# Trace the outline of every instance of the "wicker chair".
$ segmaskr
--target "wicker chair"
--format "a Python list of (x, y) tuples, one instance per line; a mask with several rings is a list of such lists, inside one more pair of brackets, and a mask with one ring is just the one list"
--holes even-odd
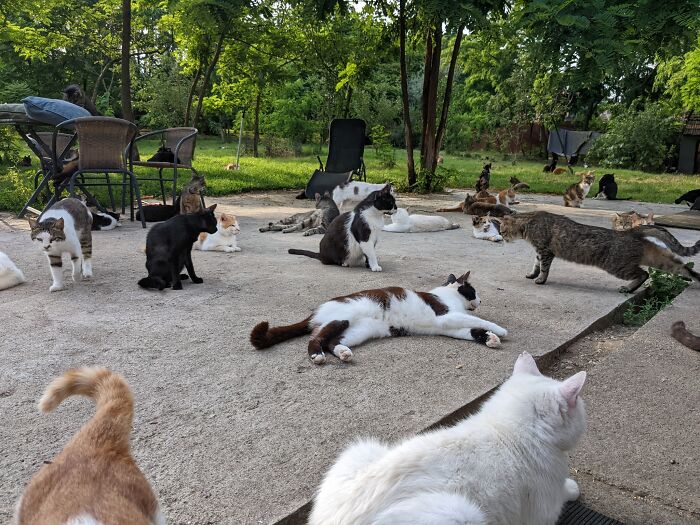
[[(137, 128), (133, 123), (120, 119), (108, 117), (83, 117), (62, 122), (57, 127), (53, 137), (54, 166), (60, 165), (55, 155), (60, 128), (73, 127), (77, 134), (79, 149), (78, 169), (66, 180), (57, 185), (55, 199), (59, 198), (63, 190), (68, 189), (71, 196), (74, 196), (76, 184), (89, 199), (95, 199), (86, 188), (90, 187), (107, 186), (113, 210), (116, 210), (110, 174), (121, 174), (121, 202), (122, 214), (125, 210), (126, 186), (129, 180), (130, 218), (134, 221), (134, 196), (140, 213), (142, 227), (147, 228), (143, 215), (139, 186), (130, 161), (130, 154)], [(86, 177), (85, 174), (102, 174), (104, 178)]]
[[(158, 169), (158, 177), (147, 178), (139, 176), (139, 180), (151, 180), (160, 182), (162, 201), (166, 205), (165, 181), (172, 182), (172, 198), (174, 204), (177, 194), (177, 184), (178, 170), (186, 169), (197, 175), (197, 172), (192, 165), (195, 149), (198, 129), (190, 127), (179, 127), (154, 131), (141, 135), (135, 139), (134, 144), (147, 138), (159, 137), (163, 146), (170, 149), (173, 153), (174, 162), (146, 161), (134, 161), (132, 165)], [(163, 170), (169, 170), (173, 171), (172, 179), (163, 179)]]

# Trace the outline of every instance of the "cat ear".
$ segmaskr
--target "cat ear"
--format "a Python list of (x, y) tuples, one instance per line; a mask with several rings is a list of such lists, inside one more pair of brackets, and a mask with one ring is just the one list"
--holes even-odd
[(534, 359), (529, 353), (523, 351), (518, 357), (514, 366), (513, 375), (522, 374), (538, 375), (542, 375), (540, 372)]
[(221, 221), (225, 221), (229, 219), (228, 215), (226, 213), (222, 213), (220, 216), (220, 219)]
[(319, 193), (315, 193), (315, 200), (317, 204), (321, 199), (321, 195)]
[(581, 371), (565, 380), (559, 387), (561, 394), (566, 400), (569, 408), (574, 408), (576, 404), (576, 401), (585, 382), (586, 378), (586, 371)]
[(447, 284), (452, 284), (458, 281), (455, 275), (450, 273), (447, 279)]
[(35, 229), (38, 228), (39, 224), (39, 222), (38, 221), (34, 219), (29, 218), (27, 219), (31, 229)]
[(647, 220), (651, 222), (653, 222), (653, 211), (650, 211), (647, 216)]
[(217, 205), (216, 203), (211, 206), (207, 208), (206, 207), (207, 211), (212, 212), (216, 209)]
[(56, 220), (51, 229), (62, 230), (64, 229), (64, 219), (62, 218), (60, 218)]
[(470, 275), (470, 271), (467, 271), (467, 272), (458, 278), (457, 281), (458, 283), (463, 284), (468, 281), (469, 275)]
[(390, 194), (391, 192), (391, 186), (390, 184), (386, 184), (384, 188), (381, 191), (382, 194)]

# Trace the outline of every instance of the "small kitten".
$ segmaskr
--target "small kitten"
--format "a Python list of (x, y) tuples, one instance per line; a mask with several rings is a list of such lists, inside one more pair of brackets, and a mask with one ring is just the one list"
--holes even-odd
[(92, 215), (83, 202), (75, 198), (65, 198), (43, 212), (37, 220), (28, 219), (31, 230), (31, 239), (42, 248), (48, 259), (53, 280), (53, 285), (48, 289), (52, 292), (64, 289), (62, 266), (62, 255), (65, 251), (71, 255), (73, 281), (92, 278), (92, 237), (91, 233), (92, 223)]
[(676, 321), (672, 326), (672, 336), (683, 345), (695, 351), (700, 351), (700, 337), (696, 336), (688, 331), (683, 321)]
[(431, 232), (455, 229), (460, 228), (459, 224), (452, 223), (444, 217), (424, 215), (409, 215), (408, 210), (404, 208), (398, 208), (392, 216), (392, 223), (382, 227), (383, 231), (402, 233)]
[(395, 191), (393, 186), (387, 183), (379, 184), (370, 183), (358, 181), (352, 181), (340, 185), (335, 188), (332, 193), (332, 198), (340, 211), (345, 202), (354, 203), (358, 203), (362, 201), (372, 193), (381, 190), (387, 186), (390, 187), (391, 196), (395, 196)]
[(573, 184), (568, 187), (563, 197), (565, 207), (575, 207), (580, 208), (583, 202), (590, 190), (591, 186), (595, 180), (595, 176), (593, 171), (589, 171), (581, 174), (581, 182)]
[(327, 472), (314, 498), (308, 525), (402, 524), (537, 525), (555, 525), (566, 501), (576, 500), (580, 493), (577, 483), (569, 477), (568, 455), (586, 431), (586, 409), (580, 395), (586, 379), (586, 372), (580, 372), (561, 382), (542, 375), (531, 355), (523, 353), (516, 360), (512, 374), (475, 414), (450, 427), (444, 427), (409, 437), (395, 444), (386, 444), (373, 439), (360, 439), (346, 448)]
[(18, 525), (45, 524), (97, 524), (104, 525), (137, 524), (164, 525), (165, 521), (153, 490), (131, 455), (129, 440), (133, 418), (133, 395), (122, 377), (104, 368), (81, 368), (68, 371), (49, 385), (39, 403), (39, 409), (43, 412), (53, 411), (66, 397), (79, 394), (93, 399), (97, 406), (96, 414), (75, 434), (71, 440), (52, 461), (46, 462), (32, 478), (16, 506), (14, 522)]
[(473, 236), (478, 239), (488, 240), (494, 242), (499, 242), (503, 240), (498, 229), (498, 223), (491, 221), (490, 215), (484, 216), (472, 216), (473, 230)]
[(206, 187), (204, 176), (196, 174), (193, 174), (191, 179), (187, 185), (183, 187), (179, 201), (179, 209), (181, 214), (186, 214), (197, 213), (203, 211), (202, 193), (205, 191)]
[(0, 251), (0, 290), (4, 290), (16, 286), (25, 282), (26, 280), (22, 272), (4, 252)]
[(194, 243), (193, 249), (204, 251), (238, 252), (242, 249), (236, 245), (236, 236), (240, 233), (237, 218), (233, 215), (222, 213), (217, 223), (217, 232), (213, 234), (205, 232), (200, 233), (198, 240)]
[(635, 211), (630, 211), (628, 212), (617, 212), (612, 218), (612, 229), (620, 231), (627, 230), (645, 225), (654, 225), (653, 211), (646, 215), (639, 214)]

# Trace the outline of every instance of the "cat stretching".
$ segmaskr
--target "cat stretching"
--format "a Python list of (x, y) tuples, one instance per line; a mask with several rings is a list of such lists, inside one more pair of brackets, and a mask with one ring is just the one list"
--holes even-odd
[(0, 251), (0, 290), (4, 290), (18, 285), (24, 283), (26, 279), (22, 272), (4, 252)]
[(64, 525), (164, 525), (165, 521), (161, 513), (154, 493), (145, 477), (136, 464), (130, 452), (129, 438), (133, 417), (133, 395), (122, 377), (104, 368), (82, 368), (68, 371), (49, 385), (39, 403), (39, 409), (43, 412), (53, 411), (66, 397), (79, 394), (93, 399), (97, 406), (97, 411), (55, 458), (41, 467), (31, 480), (16, 506), (15, 525), (59, 524)]
[(329, 225), (340, 213), (338, 208), (328, 192), (325, 192), (322, 197), (319, 193), (315, 193), (316, 209), (306, 212), (298, 213), (274, 223), (270, 222), (267, 227), (260, 228), (259, 232), (278, 231), (282, 231), (282, 233), (289, 233), (304, 230), (303, 236), (308, 236), (316, 234), (325, 234)]
[(580, 372), (561, 382), (541, 375), (532, 356), (524, 352), (516, 360), (512, 375), (482, 406), (478, 412), (453, 426), (426, 432), (391, 445), (372, 439), (359, 439), (343, 451), (325, 476), (314, 499), (308, 525), (396, 525), (400, 524), (431, 525), (554, 525), (566, 501), (576, 500), (579, 496), (578, 484), (569, 477), (567, 452), (574, 448), (587, 429), (585, 405), (580, 396), (586, 377), (586, 372)]
[(697, 336), (688, 331), (683, 321), (675, 321), (672, 326), (672, 336), (683, 345), (695, 351), (700, 351), (700, 337)]
[(66, 198), (57, 202), (50, 208), (44, 211), (37, 220), (28, 219), (31, 230), (31, 239), (42, 248), (49, 261), (53, 282), (49, 289), (51, 292), (64, 290), (62, 264), (62, 254), (66, 252), (70, 254), (72, 265), (72, 273), (73, 281), (92, 278), (92, 237), (91, 233), (92, 221), (92, 215), (84, 203), (76, 198)]
[(364, 264), (374, 272), (381, 272), (382, 269), (378, 262), (375, 250), (377, 239), (377, 232), (384, 226), (383, 215), (387, 213), (391, 214), (397, 209), (390, 185), (386, 185), (381, 190), (375, 191), (367, 197), (351, 211), (339, 215), (329, 226), (324, 236), (320, 242), (319, 252), (312, 252), (307, 250), (289, 249), (288, 254), (302, 255), (320, 260), (325, 265), (353, 266)]
[(383, 231), (403, 233), (433, 232), (460, 228), (459, 224), (452, 223), (443, 217), (437, 216), (421, 215), (417, 214), (413, 215), (409, 215), (408, 210), (404, 208), (398, 208), (392, 216), (392, 223), (382, 227)]
[(581, 180), (579, 183), (575, 183), (568, 187), (563, 197), (565, 207), (575, 207), (580, 208), (582, 204), (589, 192), (592, 185), (595, 180), (595, 176), (593, 170), (580, 174)]
[(491, 220), (490, 215), (482, 216), (475, 216), (472, 217), (473, 229), (473, 236), (478, 239), (488, 240), (494, 242), (499, 242), (503, 240), (498, 229), (498, 223)]
[(700, 281), (700, 275), (674, 255), (691, 256), (700, 252), (700, 240), (693, 247), (685, 247), (666, 230), (657, 226), (643, 226), (625, 231), (615, 231), (600, 227), (582, 224), (560, 215), (540, 211), (514, 215), (496, 219), (501, 224), (500, 232), (506, 242), (521, 238), (532, 244), (538, 254), (532, 272), (525, 276), (539, 284), (546, 283), (551, 265), (555, 257), (580, 264), (596, 266), (621, 279), (633, 281), (619, 290), (623, 293), (631, 293), (641, 286), (649, 276), (642, 266), (650, 266)]
[(240, 232), (237, 220), (235, 216), (230, 214), (222, 213), (217, 223), (217, 232), (213, 234), (206, 232), (200, 233), (198, 240), (194, 243), (193, 249), (204, 251), (240, 252), (241, 248), (237, 246), (236, 237)]
[(480, 300), (474, 288), (468, 281), (470, 272), (458, 278), (451, 274), (445, 284), (427, 292), (418, 292), (399, 287), (366, 290), (333, 299), (321, 305), (309, 317), (293, 325), (270, 328), (268, 322), (261, 322), (253, 328), (250, 337), (251, 342), (256, 349), (263, 349), (302, 335), (311, 334), (308, 349), (310, 359), (318, 365), (326, 361), (326, 352), (330, 352), (343, 361), (351, 361), (353, 353), (350, 347), (360, 344), (370, 339), (410, 335), (441, 335), (458, 339), (473, 340), (493, 348), (500, 346), (500, 337), (507, 336), (507, 331), (494, 323), (488, 322), (466, 312), (480, 306)]

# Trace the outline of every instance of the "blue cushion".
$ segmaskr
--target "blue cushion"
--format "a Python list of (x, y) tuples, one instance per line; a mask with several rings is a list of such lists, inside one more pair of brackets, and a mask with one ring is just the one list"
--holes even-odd
[(35, 120), (44, 123), (53, 125), (57, 125), (64, 121), (80, 117), (87, 117), (92, 115), (87, 110), (82, 107), (66, 101), (58, 99), (51, 99), (31, 96), (22, 99), (28, 116)]

